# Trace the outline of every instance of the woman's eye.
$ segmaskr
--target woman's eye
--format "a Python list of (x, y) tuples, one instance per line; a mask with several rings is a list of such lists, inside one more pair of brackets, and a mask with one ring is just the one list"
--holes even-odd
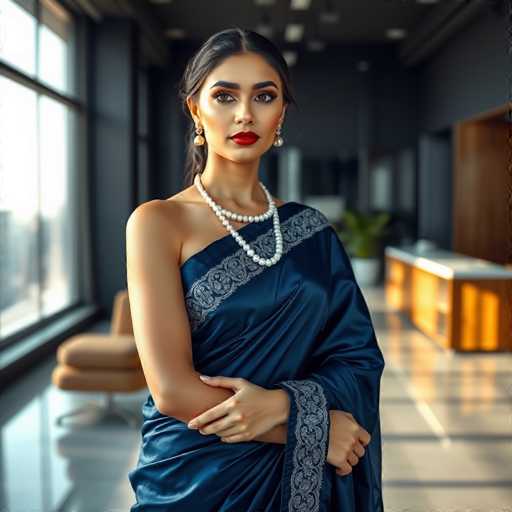
[(257, 97), (266, 96), (270, 99), (262, 101), (265, 103), (270, 103), (276, 97), (272, 94), (268, 93), (262, 93)]
[[(224, 92), (221, 92), (214, 95), (214, 99), (218, 101), (220, 103), (230, 103), (235, 100), (226, 101), (228, 100), (221, 100), (218, 98), (225, 97), (233, 97), (229, 94)], [(259, 99), (261, 96), (265, 96), (269, 98), (265, 100), (262, 100), (263, 103), (269, 103), (273, 101), (275, 97), (276, 96), (270, 93), (262, 93), (257, 96)]]
[[(219, 97), (228, 96), (232, 96), (224, 92), (222, 92), (217, 94), (214, 97), (214, 99), (218, 100)], [(218, 101), (221, 103), (228, 103), (231, 101)]]

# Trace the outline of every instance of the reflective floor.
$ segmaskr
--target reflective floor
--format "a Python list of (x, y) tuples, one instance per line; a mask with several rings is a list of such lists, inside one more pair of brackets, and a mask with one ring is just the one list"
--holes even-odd
[[(387, 311), (382, 288), (363, 290), (372, 315), (379, 342), (386, 360), (381, 389), (381, 415), (383, 439), (383, 471), (385, 512), (512, 512), (512, 354), (457, 354), (444, 351), (414, 328), (402, 315)], [(1, 460), (0, 512), (127, 512), (134, 501), (126, 473), (136, 464), (140, 439), (139, 431), (114, 418), (96, 426), (93, 417), (74, 418), (74, 427), (55, 425), (55, 416), (90, 400), (102, 400), (101, 396), (93, 393), (66, 393), (51, 386), (50, 376), (56, 360), (53, 356), (0, 396)], [(116, 402), (138, 413), (146, 395), (144, 391), (128, 397), (116, 396)], [(96, 330), (108, 330), (108, 324), (98, 324)]]

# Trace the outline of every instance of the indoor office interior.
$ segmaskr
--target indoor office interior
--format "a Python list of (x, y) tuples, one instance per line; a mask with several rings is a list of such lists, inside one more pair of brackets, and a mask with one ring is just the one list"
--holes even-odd
[(260, 179), (274, 196), (317, 208), (329, 219), (348, 251), (355, 276), (369, 308), (386, 365), (381, 382), (382, 475), (385, 512), (512, 512), (512, 206), (511, 63), (511, 2), (486, 0), (237, 0), (0, 0), (0, 510), (8, 512), (117, 512), (129, 510), (135, 499), (126, 474), (136, 465), (141, 439), (141, 407), (149, 393), (134, 341), (127, 291), (125, 228), (130, 214), (143, 202), (166, 199), (182, 190), (190, 122), (178, 99), (178, 84), (190, 55), (212, 34), (228, 27), (247, 27), (269, 37), (281, 50), (290, 70), (299, 108), (289, 107), (282, 130), (283, 146), (273, 147), (260, 158)]

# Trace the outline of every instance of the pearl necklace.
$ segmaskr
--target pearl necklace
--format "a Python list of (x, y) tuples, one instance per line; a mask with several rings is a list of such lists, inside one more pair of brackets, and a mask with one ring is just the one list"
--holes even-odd
[[(203, 198), (212, 209), (221, 222), (244, 250), (249, 257), (257, 264), (270, 267), (279, 261), (282, 255), (283, 249), (283, 244), (278, 212), (270, 194), (262, 182), (259, 182), (267, 198), (269, 205), (268, 210), (263, 214), (254, 216), (240, 214), (226, 210), (216, 203), (209, 195), (201, 184), (199, 173), (194, 176), (194, 184)], [(240, 221), (249, 222), (260, 222), (270, 217), (273, 214), (273, 221), (276, 251), (274, 255), (270, 258), (259, 257), (245, 240), (229, 222), (226, 217), (233, 218)]]

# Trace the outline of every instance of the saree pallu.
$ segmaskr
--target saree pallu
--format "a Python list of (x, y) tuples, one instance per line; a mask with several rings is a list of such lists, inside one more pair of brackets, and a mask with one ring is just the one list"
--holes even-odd
[[(150, 394), (143, 405), (142, 441), (137, 466), (127, 474), (137, 500), (130, 512), (177, 511), (225, 512), (382, 512), (381, 443), (379, 410), (380, 380), (385, 365), (366, 303), (355, 280), (350, 260), (334, 228), (319, 210), (297, 202), (288, 202), (278, 207), (283, 237), (283, 255), (278, 263), (269, 267), (260, 266), (251, 260), (230, 234), (216, 240), (189, 258), (181, 267), (184, 296), (191, 327), (194, 366), (199, 373), (212, 376), (242, 377), (267, 389), (281, 388), (287, 392), (290, 402), (286, 444), (258, 442), (223, 443), (216, 434), (204, 435), (187, 427), (186, 423), (159, 413)], [(331, 409), (348, 411), (372, 436), (363, 456), (348, 475), (340, 476), (327, 460)], [(243, 225), (239, 232), (258, 254), (268, 257), (274, 254), (275, 243), (271, 221)]]

